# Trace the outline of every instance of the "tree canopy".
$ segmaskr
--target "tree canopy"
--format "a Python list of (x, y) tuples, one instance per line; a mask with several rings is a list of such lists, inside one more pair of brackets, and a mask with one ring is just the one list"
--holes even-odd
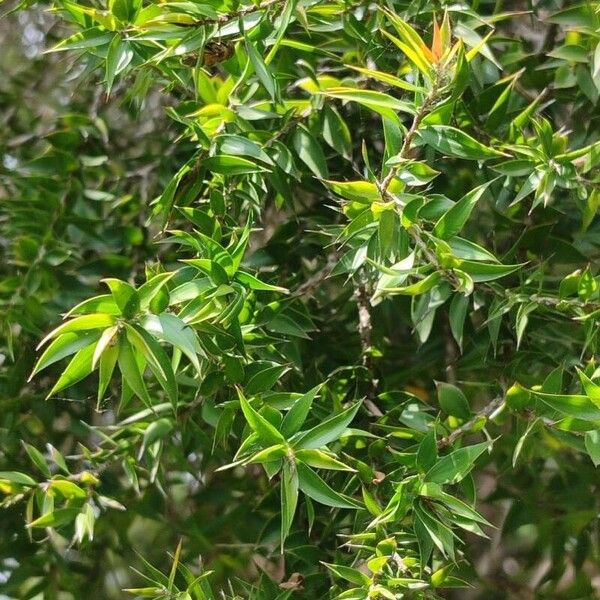
[(511, 598), (592, 599), (600, 595), (600, 368), (597, 362), (600, 313), (600, 111), (600, 2), (593, 0), (385, 0), (22, 0), (2, 3), (0, 111), (0, 596), (20, 600), (120, 599), (211, 600)]

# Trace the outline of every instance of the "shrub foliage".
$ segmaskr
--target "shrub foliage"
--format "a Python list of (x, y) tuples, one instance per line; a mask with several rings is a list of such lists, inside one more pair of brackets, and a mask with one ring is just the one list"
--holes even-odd
[[(3, 119), (0, 224), (0, 424), (2, 594), (21, 599), (119, 598), (128, 596), (181, 600), (321, 598), (361, 599), (508, 598), (593, 598), (598, 591), (599, 567), (600, 370), (596, 364), (600, 295), (597, 261), (600, 241), (599, 186), (600, 3), (563, 1), (317, 0), (107, 0), (22, 1), (5, 18), (5, 37), (15, 49), (1, 60), (8, 77), (0, 85)], [(46, 54), (18, 55), (17, 24), (31, 42), (39, 31)]]

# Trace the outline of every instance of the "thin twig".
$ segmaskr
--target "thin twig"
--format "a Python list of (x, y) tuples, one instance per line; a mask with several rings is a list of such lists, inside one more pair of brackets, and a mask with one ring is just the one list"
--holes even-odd
[[(412, 123), (405, 137), (401, 148), (398, 154), (398, 159), (407, 159), (411, 150), (414, 137), (422, 121), (429, 112), (431, 108), (437, 101), (440, 95), (441, 75), (437, 74), (435, 78), (431, 89), (422, 104), (417, 110)], [(388, 189), (393, 179), (397, 174), (399, 169), (402, 168), (402, 163), (396, 167), (392, 168), (388, 173), (384, 179), (379, 185), (379, 190), (382, 196), (388, 195)]]
[(383, 415), (382, 411), (378, 408), (374, 401), (377, 394), (378, 380), (375, 376), (374, 369), (372, 351), (372, 335), (373, 329), (369, 307), (369, 294), (366, 283), (363, 279), (359, 284), (355, 294), (358, 310), (358, 330), (360, 339), (362, 359), (362, 364), (370, 375), (370, 388), (367, 394), (365, 404), (373, 416), (379, 417)]
[(485, 406), (473, 417), (468, 421), (454, 430), (447, 436), (440, 439), (437, 443), (437, 447), (440, 449), (450, 446), (459, 438), (463, 435), (470, 432), (472, 428), (476, 425), (481, 418), (487, 419), (497, 411), (501, 409), (505, 403), (505, 398), (502, 396), (494, 399), (488, 404)]
[(372, 323), (368, 305), (369, 297), (366, 284), (363, 279), (359, 284), (355, 295), (358, 306), (358, 314), (359, 318), (358, 327), (362, 351), (362, 363), (366, 368), (370, 369), (371, 363), (370, 356), (370, 352), (372, 345)]
[(484, 291), (492, 293), (501, 298), (508, 300), (514, 300), (522, 302), (528, 302), (552, 308), (561, 309), (578, 309), (585, 313), (600, 311), (600, 302), (594, 301), (586, 301), (575, 298), (563, 298), (528, 292), (510, 289), (499, 290), (495, 286), (485, 283), (479, 287)]
[(295, 290), (290, 295), (291, 298), (298, 297), (302, 297), (306, 298), (311, 297), (324, 281), (330, 277), (339, 259), (336, 253), (332, 253), (328, 256), (326, 265), (310, 277)]
[[(398, 159), (408, 159), (412, 146), (413, 140), (422, 121), (431, 110), (440, 97), (442, 91), (441, 82), (443, 73), (437, 72), (432, 87), (421, 106), (417, 110), (412, 123), (405, 137), (401, 148), (398, 154)], [(409, 234), (428, 260), (451, 284), (455, 288), (459, 287), (460, 282), (454, 274), (441, 266), (434, 252), (430, 250), (426, 242), (423, 238), (420, 230), (415, 224), (408, 228)], [(400, 164), (389, 171), (381, 183), (377, 185), (382, 198), (395, 201), (394, 196), (388, 191), (392, 181), (402, 167), (402, 161)]]
[[(356, 290), (355, 296), (358, 309), (358, 330), (361, 344), (362, 364), (370, 374), (370, 388), (366, 402), (368, 408), (374, 416), (381, 416), (382, 412), (373, 401), (377, 393), (378, 381), (375, 376), (372, 355), (372, 323), (370, 309), (369, 295), (365, 281), (361, 280)], [(441, 73), (437, 73), (431, 89), (416, 113), (398, 154), (398, 158), (407, 159), (410, 153), (415, 135), (423, 119), (429, 112), (440, 96), (441, 88)], [(402, 161), (399, 166), (391, 168), (384, 179), (377, 185), (382, 198), (394, 199), (388, 189), (392, 181), (402, 166)], [(437, 258), (429, 250), (416, 231), (411, 228), (410, 233), (432, 264), (438, 265)]]

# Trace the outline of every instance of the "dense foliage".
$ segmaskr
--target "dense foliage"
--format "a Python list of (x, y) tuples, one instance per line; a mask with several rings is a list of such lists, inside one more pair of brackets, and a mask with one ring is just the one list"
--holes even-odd
[(0, 219), (0, 594), (21, 600), (137, 597), (187, 600), (321, 598), (359, 599), (510, 598), (586, 599), (600, 594), (600, 368), (595, 362), (598, 351), (600, 206), (600, 2), (589, 0), (468, 0), (269, 0), (252, 3), (233, 0), (25, 0), (2, 5)]

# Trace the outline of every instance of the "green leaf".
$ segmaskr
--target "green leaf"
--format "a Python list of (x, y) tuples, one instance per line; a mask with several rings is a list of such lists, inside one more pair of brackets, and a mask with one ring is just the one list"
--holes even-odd
[(293, 145), (299, 157), (316, 176), (321, 179), (328, 179), (328, 170), (326, 160), (321, 147), (314, 137), (304, 125), (297, 125), (293, 138)]
[(438, 453), (435, 432), (432, 428), (422, 440), (419, 445), (416, 456), (416, 463), (420, 471), (425, 472), (431, 469), (438, 459)]
[(356, 181), (340, 182), (327, 180), (323, 183), (336, 194), (348, 200), (365, 204), (370, 204), (373, 202), (381, 200), (381, 195), (377, 187), (374, 183), (366, 181)]
[(42, 528), (49, 527), (56, 528), (74, 521), (79, 513), (79, 508), (62, 508), (47, 513), (28, 524), (28, 528)]
[(346, 65), (350, 68), (362, 74), (392, 86), (405, 90), (422, 93), (424, 89), (388, 73), (371, 69), (350, 65)]
[(161, 418), (150, 423), (144, 432), (143, 441), (139, 451), (138, 460), (141, 460), (147, 448), (156, 442), (166, 437), (173, 429), (174, 424), (169, 418)]
[(253, 431), (257, 433), (260, 438), (267, 444), (277, 444), (286, 443), (285, 437), (266, 419), (255, 410), (246, 399), (241, 389), (237, 388), (240, 405), (247, 422)]
[(362, 402), (357, 402), (352, 406), (328, 419), (311, 429), (296, 435), (293, 439), (293, 447), (296, 449), (313, 449), (320, 448), (333, 441), (339, 439), (342, 434), (354, 418)]
[(424, 483), (420, 491), (420, 495), (440, 500), (455, 514), (466, 519), (469, 519), (487, 525), (491, 525), (488, 521), (467, 504), (461, 500), (443, 491), (440, 486), (434, 483)]
[(253, 161), (239, 156), (221, 154), (207, 158), (203, 162), (203, 166), (207, 169), (213, 172), (231, 176), (263, 172), (267, 170)]
[(600, 386), (594, 382), (582, 371), (578, 369), (578, 374), (582, 385), (586, 395), (594, 404), (600, 408)]
[(572, 44), (566, 44), (556, 48), (547, 54), (548, 56), (564, 60), (570, 62), (574, 62), (589, 63), (589, 54), (587, 49), (581, 46)]
[(62, 334), (49, 345), (37, 362), (29, 378), (30, 381), (37, 373), (58, 361), (70, 355), (95, 342), (100, 336), (99, 332), (93, 331), (91, 332), (74, 332)]
[(85, 498), (87, 495), (86, 491), (73, 482), (62, 479), (53, 479), (47, 488), (47, 491), (54, 495), (58, 492), (62, 496), (67, 499), (80, 498)]
[(51, 460), (55, 462), (55, 463), (66, 475), (70, 475), (70, 472), (67, 466), (65, 459), (61, 453), (53, 446), (51, 444), (47, 444), (47, 448), (50, 455)]
[(588, 267), (582, 274), (579, 280), (578, 285), (578, 290), (577, 290), (579, 298), (584, 301), (587, 301), (596, 296), (598, 289), (598, 283)]
[(0, 480), (4, 480), (21, 485), (29, 486), (29, 487), (38, 485), (37, 482), (27, 474), (22, 473), (14, 471), (0, 471)]
[(384, 30), (380, 31), (400, 49), (409, 60), (427, 79), (432, 80), (432, 71), (430, 62), (430, 58), (427, 52), (423, 52), (423, 49), (427, 50), (426, 46), (415, 47), (415, 45), (408, 41), (407, 38), (399, 39)]
[(459, 237), (454, 237), (446, 241), (451, 249), (453, 255), (464, 260), (498, 262), (498, 259), (491, 253), (484, 248), (473, 242)]
[(53, 52), (69, 50), (80, 50), (90, 48), (100, 48), (110, 43), (114, 39), (114, 34), (98, 27), (94, 27), (76, 33), (62, 40), (47, 52)]
[(105, 81), (107, 88), (107, 94), (110, 94), (115, 77), (127, 68), (133, 58), (133, 52), (128, 41), (123, 40), (121, 34), (115, 34), (108, 47), (106, 59)]
[(474, 282), (483, 282), (495, 280), (506, 276), (518, 270), (523, 265), (504, 265), (496, 263), (492, 264), (475, 261), (462, 260), (459, 264), (459, 268), (470, 276)]
[(546, 18), (547, 22), (570, 27), (578, 27), (585, 28), (589, 26), (595, 26), (596, 22), (596, 16), (593, 11), (592, 5), (587, 2), (582, 2), (550, 15)]
[(532, 171), (535, 165), (535, 163), (530, 160), (524, 159), (512, 159), (507, 161), (497, 164), (492, 167), (494, 171), (496, 171), (504, 175), (515, 177), (528, 176)]
[(399, 224), (398, 216), (395, 210), (385, 210), (379, 215), (378, 232), (379, 249), (381, 256), (388, 257), (393, 251), (397, 243)]
[(352, 141), (350, 131), (348, 126), (339, 113), (333, 106), (326, 105), (323, 114), (323, 130), (322, 135), (326, 142), (330, 146), (346, 159), (350, 159), (352, 155)]
[(106, 314), (90, 314), (77, 317), (62, 324), (47, 335), (37, 346), (38, 349), (48, 341), (57, 337), (62, 334), (93, 329), (106, 328), (112, 326), (116, 321), (113, 315)]
[[(371, 579), (367, 575), (356, 569), (342, 565), (323, 563), (330, 571), (340, 578), (360, 586), (367, 586), (371, 583)], [(361, 594), (360, 598), (362, 600), (363, 596)]]
[(517, 349), (519, 349), (522, 340), (527, 326), (529, 321), (529, 314), (537, 309), (537, 304), (531, 302), (529, 303), (524, 303), (519, 306), (516, 317), (516, 322), (515, 326), (517, 335)]
[(441, 281), (441, 276), (439, 272), (435, 271), (416, 283), (402, 287), (389, 287), (378, 290), (378, 295), (398, 295), (417, 296), (426, 293), (437, 285)]
[(92, 372), (92, 361), (95, 345), (90, 345), (77, 352), (56, 383), (48, 394), (49, 397), (74, 384), (84, 378)]
[(136, 349), (143, 354), (153, 372), (175, 408), (177, 407), (178, 394), (178, 390), (174, 372), (171, 362), (163, 348), (142, 328), (136, 324), (132, 325), (126, 324), (127, 338)]
[(229, 284), (229, 277), (225, 268), (215, 260), (203, 259), (186, 259), (181, 262), (193, 265), (207, 275), (208, 275), (215, 285), (224, 285)]
[(254, 276), (246, 272), (238, 271), (236, 274), (236, 278), (238, 281), (251, 289), (261, 291), (270, 291), (282, 293), (289, 293), (289, 291), (285, 288), (269, 284), (264, 282), (260, 280)]
[(115, 345), (118, 338), (117, 335), (119, 331), (119, 326), (115, 324), (115, 326), (105, 329), (99, 339), (95, 347), (92, 362), (92, 369), (95, 369), (105, 350), (110, 346)]
[(257, 361), (251, 367), (246, 370), (247, 374), (247, 378), (244, 389), (247, 394), (251, 395), (271, 389), (284, 373), (289, 370), (289, 366), (274, 364), (266, 361), (264, 362)]
[(282, 458), (286, 457), (288, 453), (288, 447), (284, 444), (277, 444), (261, 450), (254, 454), (244, 461), (244, 463), (256, 463), (266, 465), (267, 463), (280, 462)]
[(193, 329), (176, 316), (168, 313), (164, 313), (160, 315), (147, 315), (139, 324), (152, 335), (167, 342), (179, 350), (187, 357), (199, 373), (201, 370), (198, 355), (203, 354), (197, 336)]
[(449, 321), (452, 334), (460, 350), (462, 351), (463, 345), (463, 337), (464, 325), (469, 304), (469, 297), (459, 293), (453, 295), (449, 310)]
[(457, 483), (463, 479), (472, 469), (477, 458), (486, 450), (490, 448), (490, 443), (484, 442), (479, 444), (458, 449), (439, 459), (437, 463), (429, 470), (425, 477), (425, 482), (432, 482), (440, 484), (452, 484)]
[(28, 455), (31, 460), (34, 464), (42, 473), (45, 477), (49, 478), (51, 474), (49, 467), (42, 453), (33, 446), (23, 441), (22, 440), (22, 444)]
[(146, 386), (143, 379), (143, 371), (140, 367), (132, 346), (126, 339), (122, 337), (119, 344), (118, 364), (124, 379), (136, 395), (144, 402), (146, 406), (151, 406), (151, 401)]
[(403, 165), (404, 160), (398, 161), (397, 157), (393, 157), (386, 162), (386, 165), (390, 166), (397, 164), (401, 166), (399, 171), (397, 177), (407, 185), (412, 186), (422, 186), (427, 184), (439, 175), (439, 171), (437, 171), (424, 162), (410, 161)]
[(109, 9), (117, 19), (124, 23), (129, 23), (134, 21), (140, 10), (142, 5), (142, 0), (109, 0)]
[(99, 363), (98, 392), (97, 398), (99, 403), (102, 398), (103, 398), (112, 376), (120, 352), (118, 343), (107, 347), (100, 356)]
[(302, 492), (317, 502), (331, 507), (352, 509), (361, 508), (361, 504), (351, 498), (346, 497), (332, 489), (326, 482), (309, 467), (300, 462), (296, 463), (299, 480), (299, 487)]
[(560, 394), (563, 388), (563, 381), (564, 369), (562, 365), (559, 365), (548, 374), (544, 380), (540, 391), (544, 393), (553, 394)]
[(474, 189), (468, 193), (455, 204), (439, 219), (434, 228), (434, 235), (442, 239), (446, 240), (455, 236), (460, 232), (470, 216), (475, 206), (484, 194), (491, 182), (486, 183)]
[(347, 471), (356, 471), (335, 458), (335, 455), (315, 449), (301, 449), (295, 451), (295, 455), (298, 460), (311, 467), (321, 469)]
[(111, 315), (120, 315), (121, 313), (111, 294), (105, 294), (90, 298), (73, 307), (66, 315), (68, 317), (79, 314), (100, 313)]
[(434, 516), (434, 514), (425, 509), (422, 502), (418, 501), (414, 507), (415, 521), (419, 521), (422, 526), (431, 540), (444, 556), (448, 556), (452, 561), (454, 556), (454, 538), (451, 530)]
[(291, 408), (287, 413), (284, 418), (281, 425), (281, 432), (286, 439), (298, 432), (304, 423), (309, 413), (313, 401), (323, 384), (321, 384), (313, 388), (296, 400)]
[(585, 434), (585, 446), (588, 453), (592, 461), (597, 468), (600, 464), (600, 430), (594, 430), (592, 431), (587, 431)]
[(170, 273), (161, 273), (156, 275), (138, 288), (137, 292), (139, 299), (139, 305), (141, 310), (148, 310), (152, 301), (159, 293), (173, 276), (176, 274), (172, 272)]
[(413, 269), (415, 254), (412, 252), (399, 262), (393, 265), (387, 270), (381, 269), (383, 272), (378, 281), (376, 286), (375, 293), (371, 301), (374, 306), (376, 302), (380, 302), (380, 297), (385, 294), (386, 288), (396, 288), (404, 283)]
[(229, 134), (219, 136), (215, 142), (219, 149), (219, 154), (223, 154), (235, 156), (244, 155), (261, 161), (269, 165), (274, 166), (272, 159), (268, 155), (258, 144), (247, 138), (241, 136)]
[(443, 382), (436, 382), (438, 401), (442, 410), (447, 414), (463, 419), (470, 419), (471, 413), (469, 403), (461, 390), (455, 386), (451, 384)]
[(246, 50), (251, 63), (258, 78), (269, 94), (269, 95), (274, 103), (276, 101), (278, 94), (278, 89), (277, 84), (269, 68), (248, 38), (246, 37), (245, 42)]
[(284, 549), (284, 543), (289, 533), (296, 510), (298, 497), (299, 481), (295, 463), (288, 460), (284, 460), (281, 478), (281, 534), (280, 541), (282, 553)]
[(276, 28), (276, 37), (265, 59), (267, 65), (271, 63), (278, 50), (284, 41), (285, 34), (290, 23), (294, 18), (297, 0), (286, 0), (282, 11), (281, 16)]
[(384, 9), (385, 14), (396, 30), (398, 34), (404, 43), (413, 50), (415, 54), (419, 55), (427, 66), (423, 74), (429, 74), (434, 57), (433, 53), (427, 46), (415, 29), (407, 22), (399, 16), (391, 11)]
[(410, 114), (414, 114), (415, 110), (412, 105), (382, 92), (367, 90), (339, 87), (341, 88), (331, 88), (319, 93), (330, 97), (352, 102), (356, 102), (394, 121), (399, 121), (396, 113), (401, 112)]
[(524, 446), (525, 442), (532, 431), (539, 421), (538, 419), (533, 419), (528, 425), (524, 433), (520, 437), (514, 449), (512, 459), (512, 463), (513, 469), (516, 465), (516, 464)]
[(170, 298), (169, 302), (171, 306), (180, 304), (196, 298), (203, 295), (215, 286), (209, 277), (203, 277), (198, 279), (194, 279), (186, 282), (178, 286), (169, 293)]
[(442, 125), (436, 125), (423, 128), (419, 130), (419, 136), (423, 142), (433, 147), (441, 153), (453, 157), (474, 160), (482, 160), (507, 155), (481, 143), (462, 131), (450, 126)]
[(180, 184), (189, 173), (193, 170), (195, 165), (198, 165), (199, 157), (192, 157), (188, 162), (183, 165), (171, 179), (160, 195), (153, 201), (153, 210), (152, 214), (159, 219), (161, 229), (164, 228), (169, 220)]

